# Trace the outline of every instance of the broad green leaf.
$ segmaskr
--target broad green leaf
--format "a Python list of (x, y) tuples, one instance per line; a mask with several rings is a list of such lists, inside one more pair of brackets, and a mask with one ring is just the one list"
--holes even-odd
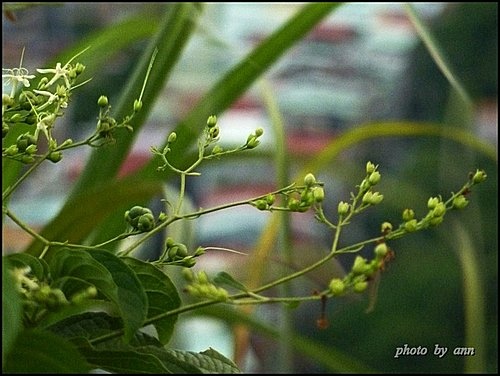
[(146, 317), (147, 307), (147, 298), (143, 289), (133, 271), (118, 258), (109, 252), (102, 250), (87, 251), (75, 249), (61, 249), (51, 257), (50, 265), (54, 280), (68, 276), (72, 276), (86, 280), (97, 288), (104, 296), (117, 305), (119, 311), (125, 327), (125, 336), (128, 340), (133, 336), (134, 332), (141, 327)]
[(241, 373), (235, 363), (215, 350), (211, 348), (199, 353), (189, 351), (185, 351), (169, 349), (166, 351), (181, 361), (195, 366), (200, 369), (204, 373), (216, 373), (218, 374)]
[(100, 368), (113, 373), (123, 373), (180, 374), (197, 374), (202, 373), (198, 368), (188, 363), (179, 361), (174, 357), (161, 348), (152, 346), (145, 346), (147, 347), (135, 348), (128, 350), (93, 350), (89, 349), (83, 350), (85, 357), (90, 363), (94, 364), (96, 368)]
[(34, 373), (38, 374), (45, 373), (51, 374), (88, 373), (92, 368), (77, 350), (74, 345), (58, 336), (47, 331), (35, 330), (25, 330), (18, 336), (14, 346), (15, 350), (9, 353), (3, 366), (3, 373)]
[(35, 257), (25, 253), (14, 253), (6, 256), (10, 263), (14, 267), (30, 267), (30, 273), (40, 281), (47, 280), (49, 268), (45, 260)]
[(179, 358), (175, 355), (164, 349), (160, 342), (150, 336), (140, 332), (135, 335), (133, 339), (128, 343), (114, 339), (93, 345), (91, 341), (84, 340), (83, 338), (78, 338), (75, 342), (88, 361), (96, 367), (114, 373), (151, 373), (156, 374), (160, 373), (177, 374), (197, 374), (202, 372), (198, 367)]
[[(181, 303), (177, 290), (169, 277), (156, 267), (150, 263), (141, 261), (133, 258), (123, 258), (124, 262), (133, 269), (140, 281), (145, 291), (148, 298), (148, 311), (147, 318), (150, 319), (158, 315), (179, 307)], [(172, 334), (177, 317), (177, 315), (164, 318), (153, 323), (158, 334), (159, 339), (162, 344), (166, 344), (169, 340)]]
[[(78, 304), (72, 304), (64, 306), (57, 310), (49, 313), (40, 320), (37, 324), (42, 329), (51, 328), (61, 322), (65, 322), (69, 318), (78, 318), (82, 315), (89, 312), (97, 313), (98, 312), (113, 314), (118, 315), (116, 307), (111, 302), (103, 300), (88, 299)], [(120, 319), (120, 328), (122, 327)]]
[(2, 345), (2, 363), (5, 364), (6, 357), (11, 351), (18, 335), (22, 328), (22, 300), (20, 294), (17, 290), (14, 279), (11, 274), (10, 271), (12, 267), (7, 257), (3, 257), (2, 264)]
[(130, 340), (134, 334), (143, 324), (147, 316), (148, 308), (148, 303), (145, 291), (134, 271), (119, 258), (108, 251), (100, 250), (92, 250), (87, 253), (104, 266), (111, 273), (113, 280), (117, 287), (118, 299), (118, 304), (121, 316), (124, 322), (125, 330), (125, 339)]
[(71, 340), (83, 338), (90, 340), (111, 333), (109, 332), (120, 331), (123, 327), (122, 322), (119, 318), (110, 316), (103, 312), (88, 312), (78, 315), (72, 316), (50, 325), (49, 329), (60, 336)]

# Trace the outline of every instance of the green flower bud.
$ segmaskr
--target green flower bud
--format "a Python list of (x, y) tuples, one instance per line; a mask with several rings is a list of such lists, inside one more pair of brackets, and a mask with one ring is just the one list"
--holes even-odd
[(133, 106), (134, 112), (139, 112), (142, 108), (143, 102), (137, 99), (136, 99)]
[(183, 269), (182, 270), (182, 275), (186, 281), (191, 282), (193, 282), (195, 278), (194, 273), (191, 269), (185, 268)]
[(140, 216), (139, 218), (137, 227), (139, 231), (144, 232), (152, 230), (154, 227), (154, 218), (152, 214), (148, 213)]
[(181, 258), (188, 256), (188, 252), (187, 248), (185, 244), (179, 243), (178, 246), (177, 256)]
[(10, 128), (7, 123), (2, 123), (2, 138), (5, 138), (7, 135), (10, 129)]
[(162, 212), (160, 212), (158, 218), (159, 222), (164, 222), (168, 217), (166, 213)]
[(352, 272), (356, 274), (363, 274), (366, 270), (367, 266), (366, 259), (359, 255), (357, 255), (354, 261), (353, 267), (352, 268)]
[(217, 117), (214, 115), (212, 115), (208, 117), (207, 122), (207, 126), (208, 128), (212, 128), (216, 126), (217, 122)]
[(440, 217), (444, 215), (446, 211), (446, 207), (444, 203), (443, 202), (439, 202), (434, 209), (433, 208), (432, 215), (435, 217)]
[(55, 152), (51, 152), (47, 157), (47, 159), (54, 163), (55, 163), (59, 162), (62, 158), (62, 153), (59, 151), (53, 151)]
[(412, 219), (404, 223), (404, 229), (408, 232), (413, 232), (417, 230), (417, 225), (418, 223), (416, 219)]
[(345, 290), (345, 286), (344, 282), (341, 279), (335, 278), (330, 281), (329, 286), (330, 292), (331, 292), (333, 296), (338, 296), (342, 295)]
[(444, 220), (444, 216), (439, 216), (432, 218), (429, 222), (431, 226), (436, 226), (440, 224)]
[(321, 187), (315, 187), (313, 191), (314, 202), (319, 203), (323, 201), (325, 196), (324, 189)]
[(440, 201), (439, 198), (435, 197), (430, 197), (427, 204), (428, 209), (432, 210), (433, 209), (435, 208)]
[(298, 211), (300, 206), (300, 201), (294, 198), (290, 198), (288, 202), (288, 208), (293, 211)]
[(364, 204), (371, 204), (372, 199), (373, 195), (373, 192), (369, 191), (368, 191), (363, 195), (362, 202)]
[(247, 149), (252, 149), (256, 147), (260, 144), (260, 142), (255, 136), (251, 136), (247, 141), (246, 145)]
[(2, 96), (2, 106), (11, 106), (15, 103), (14, 99), (7, 94), (3, 93)]
[(487, 176), (487, 175), (484, 170), (481, 170), (477, 169), (472, 178), (472, 182), (475, 184), (481, 183), (482, 182), (486, 180)]
[(10, 145), (5, 151), (6, 155), (11, 156), (13, 156), (19, 153), (19, 149), (18, 149), (17, 145)]
[(339, 215), (345, 215), (349, 212), (350, 208), (350, 206), (349, 204), (342, 201), (338, 203), (338, 211)]
[(316, 183), (316, 179), (314, 175), (312, 173), (308, 173), (304, 178), (304, 183), (308, 188)]
[(271, 194), (268, 194), (265, 199), (268, 205), (273, 205), (275, 201), (275, 195)]
[(262, 136), (264, 132), (263, 128), (260, 127), (256, 129), (254, 133), (255, 136), (258, 137)]
[(176, 244), (174, 240), (172, 239), (174, 238), (168, 237), (166, 240), (166, 247), (169, 248), (173, 247)]
[(353, 291), (357, 293), (361, 293), (365, 291), (368, 286), (368, 282), (366, 281), (358, 281), (360, 282), (356, 282), (353, 286)]
[(377, 171), (375, 171), (371, 173), (368, 178), (368, 182), (372, 185), (376, 185), (380, 180), (381, 178), (381, 174)]
[(415, 214), (413, 210), (411, 209), (405, 209), (402, 215), (403, 221), (407, 222), (414, 219)]
[(26, 164), (30, 164), (35, 162), (35, 158), (32, 156), (27, 155), (23, 155), (21, 158), (21, 162)]
[(185, 257), (182, 261), (182, 266), (186, 268), (190, 268), (194, 266), (196, 264), (196, 260), (191, 256), (187, 256), (189, 257)]
[(197, 275), (197, 279), (200, 284), (208, 284), (209, 282), (209, 280), (207, 275), (205, 271), (201, 270), (202, 271), (199, 271)]
[(73, 140), (71, 139), (66, 139), (60, 146), (60, 147), (64, 147), (69, 146), (73, 144)]
[(223, 148), (219, 145), (215, 145), (213, 149), (212, 150), (212, 154), (219, 154), (223, 152)]
[(391, 223), (389, 222), (383, 222), (381, 226), (381, 232), (384, 234), (386, 234), (392, 231), (393, 227)]
[(256, 208), (260, 210), (265, 210), (269, 208), (269, 204), (267, 203), (266, 199), (262, 199), (258, 200), (253, 202), (253, 203)]
[(374, 192), (371, 199), (370, 204), (373, 205), (377, 205), (383, 201), (384, 196), (378, 192)]
[(453, 207), (458, 209), (462, 209), (466, 207), (468, 205), (468, 201), (465, 197), (464, 195), (460, 195), (456, 197), (455, 197), (453, 201)]
[(200, 256), (204, 254), (206, 253), (204, 252), (206, 252), (204, 247), (199, 246), (196, 250), (194, 254), (194, 256)]
[(176, 140), (177, 136), (175, 132), (171, 132), (168, 138), (167, 142), (170, 143), (174, 143)]
[(366, 171), (367, 175), (369, 175), (373, 173), (376, 169), (376, 167), (373, 163), (369, 161), (368, 163), (367, 161), (366, 167)]
[(376, 256), (376, 258), (380, 259), (384, 257), (388, 252), (388, 248), (386, 244), (387, 243), (379, 243), (375, 248), (374, 252)]

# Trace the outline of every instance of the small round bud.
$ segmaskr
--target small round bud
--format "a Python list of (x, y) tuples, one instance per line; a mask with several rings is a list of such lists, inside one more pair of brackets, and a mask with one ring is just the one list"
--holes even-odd
[(198, 272), (197, 277), (199, 283), (202, 284), (208, 284), (209, 282), (208, 276), (207, 275), (205, 271), (202, 270)]
[(472, 181), (475, 185), (476, 184), (480, 183), (486, 180), (487, 176), (487, 175), (484, 170), (481, 170), (477, 169), (472, 178)]
[(32, 156), (27, 155), (23, 155), (21, 158), (21, 162), (26, 164), (30, 164), (35, 162), (35, 158)]
[(330, 281), (329, 286), (330, 292), (331, 292), (333, 296), (337, 296), (342, 295), (345, 290), (345, 286), (344, 282), (341, 279), (335, 278)]
[(418, 223), (416, 219), (412, 219), (404, 223), (404, 229), (408, 232), (413, 232), (417, 230), (417, 225)]
[(357, 293), (361, 293), (365, 291), (368, 286), (368, 282), (366, 281), (358, 281), (360, 282), (356, 282), (353, 286), (353, 291)]
[(148, 213), (141, 215), (139, 218), (137, 227), (139, 231), (144, 232), (152, 230), (154, 227), (154, 218), (152, 214)]
[(366, 167), (366, 171), (367, 175), (369, 175), (373, 173), (376, 169), (376, 167), (373, 163), (369, 161), (368, 163), (367, 161)]
[(428, 209), (432, 210), (433, 209), (435, 208), (440, 201), (439, 198), (435, 197), (430, 197), (427, 204)]
[(407, 222), (414, 219), (415, 214), (413, 210), (408, 208), (403, 211), (402, 217), (405, 222)]
[(216, 126), (217, 122), (217, 117), (214, 115), (212, 115), (208, 117), (207, 122), (207, 126), (208, 128), (212, 128)]
[(444, 203), (440, 201), (432, 211), (432, 215), (435, 217), (439, 217), (444, 215), (446, 211), (446, 207)]
[(210, 128), (209, 129), (209, 134), (212, 139), (216, 139), (219, 135), (220, 131), (218, 126), (214, 126)]
[(369, 191), (368, 191), (363, 195), (362, 202), (364, 204), (371, 204), (372, 199), (373, 195), (373, 192)]
[(383, 222), (381, 226), (381, 232), (384, 234), (386, 234), (392, 231), (393, 227), (391, 223), (389, 222)]
[(372, 205), (376, 205), (382, 202), (384, 196), (378, 192), (374, 192), (371, 198), (370, 203)]
[(51, 162), (55, 163), (59, 162), (62, 158), (62, 153), (59, 151), (53, 151), (55, 152), (51, 152), (47, 157)]
[(177, 136), (175, 132), (171, 132), (168, 138), (167, 142), (170, 143), (174, 143), (176, 140)]
[(314, 175), (312, 173), (308, 173), (304, 178), (304, 184), (309, 187), (315, 184), (316, 183), (316, 179)]
[(288, 202), (288, 208), (293, 211), (298, 211), (300, 206), (300, 201), (294, 198), (290, 198)]
[(264, 132), (263, 128), (260, 127), (256, 129), (254, 133), (256, 137), (258, 137), (262, 136)]
[(28, 154), (35, 154), (37, 151), (37, 146), (32, 144), (33, 145), (30, 145), (26, 148), (25, 152)]
[(350, 206), (349, 204), (342, 201), (338, 203), (338, 211), (339, 215), (344, 215), (348, 213), (350, 208)]
[(356, 274), (363, 274), (365, 271), (367, 267), (366, 259), (359, 255), (355, 257), (354, 263), (352, 268), (352, 272)]
[(265, 199), (268, 205), (273, 205), (275, 201), (275, 195), (271, 194), (268, 194)]
[(251, 136), (247, 141), (246, 145), (247, 149), (252, 149), (256, 147), (260, 144), (260, 142), (255, 136)]
[(465, 208), (468, 204), (468, 200), (462, 195), (458, 195), (460, 196), (455, 197), (453, 201), (453, 207), (457, 209), (461, 209)]
[(103, 108), (108, 106), (108, 100), (107, 96), (101, 95), (98, 100), (98, 106)]
[(321, 187), (316, 187), (315, 189), (314, 187), (313, 193), (314, 201), (317, 203), (319, 203), (323, 201), (325, 196), (324, 189)]
[(374, 252), (377, 258), (381, 259), (382, 258), (388, 253), (388, 248), (386, 244), (387, 243), (380, 243), (375, 247)]
[(375, 185), (379, 182), (381, 178), (381, 174), (377, 171), (375, 171), (371, 173), (368, 179), (368, 181), (371, 185)]
[(253, 203), (256, 208), (260, 210), (264, 210), (268, 209), (269, 205), (265, 199), (261, 199), (259, 200), (253, 202)]
[(444, 216), (439, 216), (432, 218), (429, 222), (431, 226), (436, 226), (440, 224), (444, 220)]
[(212, 150), (212, 154), (219, 154), (223, 152), (223, 148), (219, 145), (215, 145), (213, 149)]
[(143, 102), (137, 99), (136, 99), (133, 106), (134, 112), (139, 112), (142, 108)]

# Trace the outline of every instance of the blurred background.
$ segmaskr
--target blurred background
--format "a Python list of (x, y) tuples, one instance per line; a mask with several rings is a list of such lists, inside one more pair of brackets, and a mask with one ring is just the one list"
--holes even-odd
[[(200, 352), (211, 346), (236, 361), (244, 372), (324, 372), (348, 370), (350, 365), (377, 372), (464, 372), (467, 357), (450, 354), (455, 347), (474, 347), (476, 360), (486, 372), (498, 372), (498, 285), (497, 158), (461, 143), (437, 137), (369, 137), (341, 148), (341, 152), (314, 173), (326, 188), (325, 210), (334, 218), (338, 201), (347, 201), (363, 177), (367, 160), (379, 165), (382, 178), (379, 190), (385, 197), (383, 205), (358, 217), (341, 237), (345, 245), (378, 235), (382, 221), (400, 223), (402, 209), (412, 207), (419, 217), (425, 215), (427, 198), (458, 190), (475, 168), (485, 169), (489, 179), (475, 190), (465, 211), (451, 213), (442, 226), (390, 243), (397, 257), (382, 275), (374, 311), (366, 314), (370, 294), (327, 301), (325, 314), (330, 324), (325, 330), (316, 326), (323, 310), (319, 302), (303, 304), (294, 310), (276, 306), (255, 307), (243, 313), (251, 320), (259, 320), (266, 328), (250, 325), (246, 330), (216, 309), (180, 318), (171, 346)], [(448, 83), (420, 39), (400, 3), (342, 5), (276, 63), (265, 75), (225, 112), (218, 115), (223, 147), (242, 145), (257, 126), (265, 129), (260, 147), (236, 157), (203, 164), (200, 168), (201, 176), (187, 181), (191, 208), (205, 208), (266, 193), (279, 187), (275, 153), (278, 139), (266, 106), (266, 95), (276, 102), (283, 120), (289, 181), (306, 166), (316, 166), (318, 156), (359, 125), (376, 123), (383, 127), (387, 121), (425, 121), (472, 132), (488, 147), (497, 150), (498, 33), (496, 3), (417, 3), (415, 8), (432, 31), (475, 104), (472, 125), (463, 125)], [(121, 169), (122, 177), (135, 171), (151, 159), (150, 147), (158, 145), (209, 88), (240, 60), (298, 10), (302, 3), (207, 3), (195, 32)], [(95, 32), (141, 14), (154, 25), (164, 10), (161, 3), (63, 3), (29, 7), (3, 16), (3, 68), (17, 67), (24, 47), (24, 68), (45, 68), (51, 57)], [(243, 280), (252, 278), (252, 259), (272, 216), (248, 206), (207, 215), (184, 225), (178, 232), (189, 245), (228, 247), (247, 253), (247, 257), (212, 251), (194, 267), (214, 274), (224, 270)], [(57, 138), (81, 139), (94, 130), (97, 113), (95, 102), (100, 94), (107, 94), (112, 104), (148, 41), (140, 40), (126, 46), (74, 95), (64, 124), (57, 125)], [(65, 162), (40, 168), (35, 178), (12, 198), (11, 209), (35, 228), (42, 228), (60, 209), (69, 190), (85, 164), (89, 150), (78, 148), (65, 155)], [(331, 233), (308, 213), (291, 216), (288, 240), (279, 238), (261, 276), (263, 282), (323, 256), (331, 246)], [(469, 326), (465, 325), (463, 252), (464, 238), (470, 240), (472, 254), (480, 272), (480, 291), (483, 306), (478, 319), (484, 336), (471, 341)], [(307, 295), (325, 288), (332, 277), (351, 267), (354, 256), (347, 256), (288, 287), (296, 295)], [(292, 330), (303, 346), (318, 344), (332, 362), (321, 362), (297, 344), (294, 351), (280, 345), (279, 336), (266, 329), (283, 327), (282, 317), (290, 317)], [(20, 250), (31, 240), (7, 221), (3, 226), (4, 252)], [(394, 358), (396, 348), (404, 345), (429, 348), (426, 356)], [(157, 239), (158, 248), (148, 247), (142, 257), (157, 257), (163, 239)], [(441, 360), (433, 354), (435, 344), (451, 349)], [(292, 251), (293, 266), (278, 251), (285, 244)], [(166, 181), (166, 193), (177, 182)], [(369, 258), (373, 249), (365, 249), (362, 254)]]

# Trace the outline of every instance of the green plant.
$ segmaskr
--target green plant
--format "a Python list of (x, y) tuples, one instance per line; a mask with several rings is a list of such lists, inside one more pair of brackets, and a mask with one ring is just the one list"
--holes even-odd
[[(344, 295), (364, 292), (375, 276), (382, 271), (393, 255), (387, 243), (412, 233), (439, 225), (448, 211), (466, 207), (471, 187), (485, 180), (486, 174), (481, 169), (471, 173), (466, 184), (448, 198), (432, 197), (427, 201), (428, 213), (417, 219), (413, 210), (405, 208), (398, 226), (383, 221), (380, 233), (369, 239), (345, 246), (339, 246), (340, 235), (355, 216), (382, 202), (385, 197), (375, 189), (381, 178), (379, 167), (368, 161), (357, 190), (338, 204), (336, 214), (328, 213), (323, 206), (326, 188), (312, 173), (303, 174), (299, 181), (261, 196), (186, 213), (182, 210), (188, 179), (196, 179), (196, 168), (205, 160), (222, 158), (257, 147), (263, 130), (257, 128), (239, 148), (224, 150), (217, 142), (220, 131), (214, 114), (229, 101), (229, 96), (200, 104), (189, 119), (166, 137), (164, 145), (153, 147), (154, 166), (135, 179), (146, 182), (149, 176), (179, 175), (180, 185), (177, 198), (165, 203), (165, 210), (156, 217), (141, 201), (158, 186), (145, 184), (138, 200), (130, 193), (125, 209), (119, 211), (119, 225), (111, 226), (119, 234), (111, 234), (104, 225), (98, 241), (90, 245), (83, 242), (94, 225), (69, 231), (67, 226), (93, 214), (91, 206), (88, 212), (74, 212), (75, 204), (96, 196), (118, 167), (112, 145), (101, 148), (116, 139), (130, 136), (121, 130), (137, 130), (137, 122), (151, 104), (147, 93), (162, 55), (161, 45), (158, 54), (152, 49), (134, 78), (132, 96), (123, 100), (113, 112), (105, 95), (98, 98), (98, 121), (93, 134), (82, 141), (65, 140), (59, 143), (50, 132), (69, 103), (73, 90), (88, 82), (77, 83), (85, 67), (75, 61), (79, 52), (52, 70), (40, 70), (35, 91), (26, 87), (34, 78), (20, 67), (7, 73), (11, 79), (26, 86), (23, 90), (3, 95), (3, 132), (6, 137), (2, 150), (3, 160), (27, 165), (28, 169), (3, 189), (3, 213), (36, 240), (25, 252), (4, 256), (4, 295), (9, 304), (4, 306), (4, 372), (86, 372), (95, 367), (117, 372), (186, 373), (209, 372), (238, 372), (237, 366), (211, 348), (199, 354), (165, 347), (171, 337), (178, 315), (217, 304), (248, 305), (282, 303), (292, 306), (308, 301), (319, 301)], [(213, 278), (202, 271), (195, 273), (190, 269), (199, 257), (215, 249), (201, 247), (191, 250), (177, 239), (167, 238), (159, 260), (144, 262), (133, 257), (134, 251), (150, 237), (182, 219), (193, 219), (211, 212), (247, 204), (258, 210), (287, 213), (313, 211), (317, 220), (331, 230), (333, 240), (328, 254), (308, 266), (256, 287), (249, 287), (224, 271)], [(8, 207), (8, 199), (45, 160), (60, 164), (65, 150), (83, 146), (95, 147), (96, 151), (89, 167), (111, 159), (114, 166), (100, 169), (91, 181), (91, 167), (87, 169), (61, 214), (48, 229), (38, 233), (18, 218)], [(264, 292), (313, 271), (339, 255), (356, 252), (373, 245), (373, 259), (356, 256), (350, 271), (342, 278), (333, 276), (323, 290), (306, 296), (268, 297)], [(201, 300), (182, 305), (178, 292), (164, 267), (173, 265), (185, 267), (186, 292)], [(180, 158), (186, 144), (197, 141), (196, 152), (187, 158)], [(116, 249), (116, 241), (131, 237), (134, 241), (124, 249)], [(14, 139), (9, 134), (24, 126), (28, 129)], [(213, 91), (234, 82), (231, 74)], [(188, 12), (190, 8), (177, 5), (172, 12)], [(108, 189), (127, 183), (111, 181)], [(260, 72), (247, 72), (248, 82)], [(141, 329), (152, 324), (156, 334)], [(118, 144), (119, 154), (124, 155), (127, 148)], [(170, 16), (167, 23), (180, 22)], [(35, 358), (41, 351), (47, 358)], [(24, 362), (28, 358), (37, 359), (34, 363)], [(238, 96), (239, 88), (230, 96)], [(118, 202), (126, 202), (122, 195)], [(198, 135), (193, 129), (201, 129)]]

